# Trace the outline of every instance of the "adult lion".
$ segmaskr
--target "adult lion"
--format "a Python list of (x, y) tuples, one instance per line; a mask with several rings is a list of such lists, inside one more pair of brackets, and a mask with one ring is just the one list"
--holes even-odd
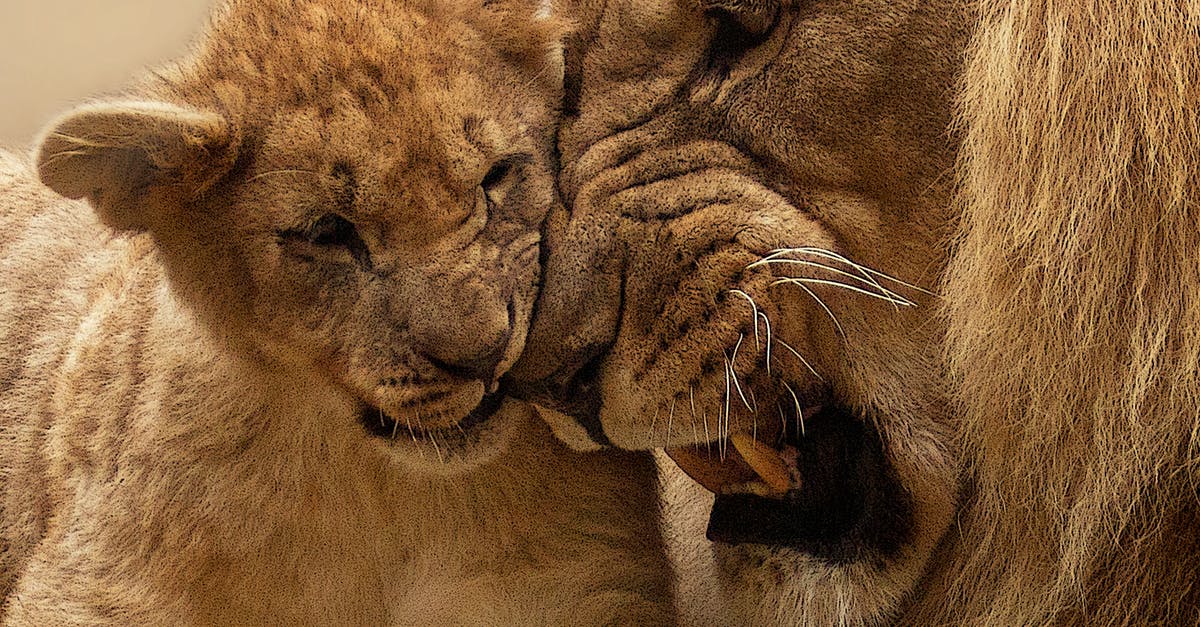
[[(514, 371), (560, 437), (578, 447), (666, 448), (688, 473), (719, 494), (714, 502), (690, 493), (672, 476), (666, 485), (684, 604), (692, 622), (775, 624), (881, 623), (1174, 623), (1200, 620), (1200, 495), (1200, 421), (1197, 191), (1200, 12), (1180, 4), (1083, 0), (963, 1), (585, 0), (575, 6), (580, 32), (568, 51), (569, 110), (559, 140), (566, 211), (549, 220), (547, 275), (526, 356)], [(707, 545), (690, 524), (712, 504)]]

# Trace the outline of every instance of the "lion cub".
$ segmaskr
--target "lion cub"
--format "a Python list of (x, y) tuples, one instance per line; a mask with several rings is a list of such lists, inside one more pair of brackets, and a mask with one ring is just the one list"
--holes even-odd
[(41, 181), (69, 202), (37, 184), (24, 164), (0, 152), (0, 471), (2, 478), (0, 585), (8, 624), (587, 624), (668, 621), (665, 565), (654, 521), (652, 468), (640, 458), (604, 458), (567, 451), (522, 404), (505, 400), (496, 383), (522, 349), (538, 278), (539, 225), (554, 199), (548, 156), (561, 77), (560, 25), (523, 0), (441, 4), (428, 0), (233, 0), (218, 12), (200, 50), (125, 97), (84, 106), (53, 123), (36, 153)]

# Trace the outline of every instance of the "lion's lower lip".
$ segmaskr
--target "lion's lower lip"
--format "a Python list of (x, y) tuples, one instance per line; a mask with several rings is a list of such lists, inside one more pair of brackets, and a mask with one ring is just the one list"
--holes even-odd
[(477, 407), (454, 425), (438, 429), (423, 429), (411, 426), (405, 421), (399, 420), (372, 406), (365, 406), (359, 414), (359, 420), (370, 434), (378, 437), (390, 439), (400, 435), (424, 439), (440, 434), (460, 434), (485, 423), (497, 412), (503, 403), (506, 393), (503, 386), (495, 392), (484, 395)]

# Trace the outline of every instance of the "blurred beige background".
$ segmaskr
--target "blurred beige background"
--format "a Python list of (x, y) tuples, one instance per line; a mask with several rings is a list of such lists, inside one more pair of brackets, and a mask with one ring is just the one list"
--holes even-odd
[(88, 97), (122, 87), (142, 69), (180, 54), (202, 27), (213, 0), (0, 0), (0, 145), (25, 152), (32, 138), (55, 114)]

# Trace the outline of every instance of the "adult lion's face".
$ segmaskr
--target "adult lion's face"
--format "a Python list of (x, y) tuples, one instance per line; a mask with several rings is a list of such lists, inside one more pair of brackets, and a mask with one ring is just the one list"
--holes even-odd
[(559, 140), (566, 211), (550, 218), (545, 281), (527, 351), (514, 373), (562, 438), (579, 447), (607, 444), (634, 449), (666, 447), (688, 472), (719, 494), (709, 528), (709, 536), (733, 544), (724, 557), (769, 562), (752, 571), (773, 579), (778, 569), (789, 583), (777, 588), (791, 603), (748, 600), (762, 618), (788, 618), (776, 610), (807, 603), (806, 616), (877, 617), (888, 613), (919, 576), (953, 509), (956, 480), (938, 356), (942, 332), (932, 297), (946, 259), (955, 140), (949, 130), (955, 79), (966, 38), (967, 8), (963, 2), (613, 0), (577, 6), (580, 33), (568, 52), (569, 109)]

